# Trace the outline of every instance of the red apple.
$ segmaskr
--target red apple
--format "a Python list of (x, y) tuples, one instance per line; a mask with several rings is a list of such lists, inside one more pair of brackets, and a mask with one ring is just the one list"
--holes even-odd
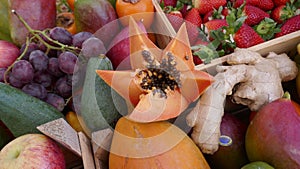
[(66, 168), (64, 156), (58, 144), (48, 137), (42, 134), (25, 134), (13, 140), (6, 145), (0, 152), (0, 169), (64, 169)]
[(16, 60), (20, 53), (20, 51), (18, 47), (12, 43), (4, 40), (0, 40), (0, 68), (7, 68), (9, 66)]
[[(108, 57), (111, 61), (114, 68), (115, 69), (122, 70), (129, 70), (131, 69), (130, 65), (130, 61), (129, 57), (130, 53), (129, 32), (129, 26), (126, 26), (116, 35), (109, 45), (107, 55)], [(142, 22), (138, 22), (138, 25), (141, 30), (146, 33), (146, 30)]]
[(300, 106), (295, 102), (289, 99), (281, 98), (266, 105), (259, 110), (253, 119), (250, 123), (248, 127), (245, 140), (246, 150), (248, 157), (250, 161), (263, 161), (273, 166), (277, 169), (299, 169), (300, 167), (300, 110)]

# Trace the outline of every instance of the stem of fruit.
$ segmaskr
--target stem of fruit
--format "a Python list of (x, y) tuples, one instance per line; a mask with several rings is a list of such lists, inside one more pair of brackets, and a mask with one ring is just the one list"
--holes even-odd
[(25, 54), (28, 49), (28, 45), (30, 41), (28, 36), (26, 39), (26, 45), (24, 50), (18, 58), (8, 67), (4, 74), (4, 81), (7, 85), (8, 84), (7, 80), (7, 76), (8, 72), (12, 69), (16, 61), (21, 60)]
[[(46, 54), (50, 49), (57, 50), (69, 50), (73, 52), (75, 52), (79, 49), (77, 47), (65, 45), (57, 41), (50, 38), (45, 32), (46, 31), (36, 30), (32, 29), (20, 15), (14, 10), (10, 11), (18, 17), (18, 18), (24, 25), (29, 32), (30, 33), (41, 42), (47, 47), (47, 51)], [(51, 45), (44, 40), (41, 36), (41, 35), (54, 44), (60, 46), (58, 47)]]

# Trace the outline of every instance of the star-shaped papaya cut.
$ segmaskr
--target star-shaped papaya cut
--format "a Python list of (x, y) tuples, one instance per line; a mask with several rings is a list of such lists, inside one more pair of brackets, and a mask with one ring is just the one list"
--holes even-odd
[(129, 22), (130, 60), (131, 70), (96, 70), (97, 74), (109, 85), (123, 97), (132, 104), (134, 108), (133, 111), (128, 113), (128, 118), (134, 121), (141, 122), (150, 122), (166, 120), (179, 116), (189, 105), (191, 103), (197, 100), (200, 96), (213, 82), (213, 77), (204, 71), (195, 70), (192, 53), (190, 47), (188, 36), (185, 24), (183, 24), (176, 35), (163, 50), (157, 47), (139, 27), (132, 17)]

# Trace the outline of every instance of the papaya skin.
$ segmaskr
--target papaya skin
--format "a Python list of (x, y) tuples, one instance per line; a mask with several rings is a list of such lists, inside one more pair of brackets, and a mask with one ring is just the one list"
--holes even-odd
[[(190, 103), (198, 99), (201, 94), (208, 88), (213, 81), (213, 77), (207, 73), (202, 71), (196, 70), (193, 61), (192, 53), (189, 47), (189, 43), (188, 36), (185, 24), (180, 28), (176, 36), (171, 41), (164, 50), (158, 48), (149, 38), (146, 33), (141, 30), (134, 19), (131, 17), (129, 24), (130, 60), (131, 70), (120, 70), (110, 71), (96, 70), (96, 73), (110, 86), (119, 93), (122, 97), (131, 102), (132, 106), (135, 107), (132, 112), (129, 112), (128, 117), (132, 120), (139, 122), (149, 122), (167, 120), (178, 116), (188, 107)], [(150, 67), (154, 65), (155, 68)]]
[(140, 123), (134, 122), (122, 116), (117, 123), (113, 137), (109, 157), (109, 169), (115, 169), (119, 168), (128, 169), (138, 169), (142, 168), (145, 169), (160, 168), (164, 169), (173, 168), (179, 168), (192, 169), (196, 168), (201, 169), (208, 169), (210, 168), (203, 155), (196, 145), (193, 142), (181, 129), (170, 123), (165, 121), (150, 123)]
[(300, 168), (300, 158), (299, 154), (300, 140), (299, 130), (300, 126), (300, 105), (291, 100), (285, 98), (281, 98), (268, 104), (260, 109), (250, 123), (246, 135), (246, 142), (245, 140), (247, 154), (250, 161), (257, 161), (261, 160), (266, 162), (273, 166), (277, 169), (296, 168)]

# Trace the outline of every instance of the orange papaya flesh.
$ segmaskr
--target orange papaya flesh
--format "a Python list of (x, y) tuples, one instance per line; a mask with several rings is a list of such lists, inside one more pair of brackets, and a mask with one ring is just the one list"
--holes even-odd
[[(161, 49), (158, 48), (149, 38), (147, 34), (148, 33), (143, 32), (138, 25), (131, 16), (130, 18), (129, 23), (129, 33), (130, 39), (129, 37), (130, 47), (130, 59), (131, 67), (133, 70), (138, 69), (142, 69), (146, 68), (145, 60), (144, 59), (141, 54), (142, 51), (144, 50), (148, 50), (151, 54), (152, 56), (156, 57), (160, 57), (161, 55)], [(160, 58), (156, 58), (156, 59), (161, 60)]]
[(167, 93), (167, 98), (163, 97), (157, 96), (152, 93), (149, 93), (143, 96), (137, 105), (134, 109), (128, 116), (128, 118), (134, 121), (143, 122), (150, 122), (166, 120), (172, 118), (176, 117), (188, 107), (189, 103), (180, 93), (178, 90), (174, 90), (176, 91), (171, 91)]
[(212, 76), (207, 73), (200, 71), (193, 70), (193, 71), (182, 72), (181, 79), (182, 85), (180, 89), (181, 94), (185, 97), (187, 101), (192, 102), (193, 102), (198, 99), (201, 94), (212, 84), (214, 80)]
[(192, 52), (190, 48), (190, 45), (186, 28), (185, 24), (183, 24), (178, 31), (176, 35), (177, 36), (173, 38), (163, 51), (163, 55), (162, 58), (166, 58), (167, 57), (169, 52), (174, 56), (177, 63), (176, 68), (180, 71), (189, 71), (194, 70), (195, 66), (194, 64)]
[(133, 77), (135, 76), (135, 73), (131, 71), (120, 71), (100, 70), (96, 70), (96, 73), (110, 86), (116, 91), (125, 99), (129, 101), (133, 104), (133, 106), (137, 105), (140, 99), (140, 95), (144, 93), (144, 92), (135, 82)]
[(195, 70), (187, 32), (185, 24), (180, 28), (175, 38), (171, 40), (171, 41), (163, 51), (157, 47), (139, 27), (135, 21), (131, 17), (129, 26), (130, 52), (131, 71), (112, 71), (98, 70), (97, 72), (99, 76), (122, 96), (127, 100), (130, 101), (135, 108), (128, 116), (131, 120), (142, 122), (147, 122), (165, 120), (176, 117), (187, 108), (189, 104), (197, 99), (213, 81), (211, 76), (206, 72)]

